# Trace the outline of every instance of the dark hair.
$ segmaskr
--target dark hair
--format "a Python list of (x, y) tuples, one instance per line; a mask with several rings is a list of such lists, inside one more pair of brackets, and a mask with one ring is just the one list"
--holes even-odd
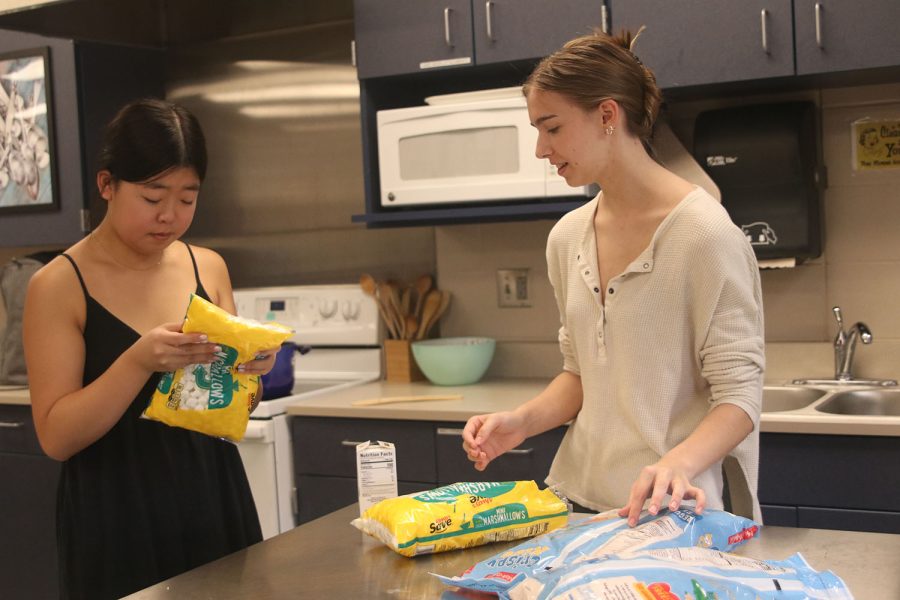
[(196, 117), (180, 105), (163, 100), (146, 98), (134, 101), (124, 106), (107, 125), (98, 161), (98, 170), (109, 170), (113, 179), (137, 183), (144, 182), (174, 167), (192, 167), (202, 182), (206, 174), (207, 158), (204, 134)]
[(631, 49), (642, 29), (633, 35), (625, 29), (617, 37), (598, 31), (569, 41), (558, 51), (545, 58), (539, 63), (523, 85), (523, 91), (526, 95), (533, 89), (556, 92), (566, 96), (585, 110), (591, 110), (607, 99), (615, 100), (623, 110), (628, 130), (640, 138), (645, 147), (649, 148), (649, 141), (663, 100), (652, 71), (645, 67)]

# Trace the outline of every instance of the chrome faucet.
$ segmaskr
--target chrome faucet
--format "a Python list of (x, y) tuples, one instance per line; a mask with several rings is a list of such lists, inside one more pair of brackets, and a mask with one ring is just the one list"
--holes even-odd
[(851, 372), (856, 344), (858, 340), (867, 345), (872, 343), (873, 337), (867, 325), (861, 322), (856, 323), (845, 333), (840, 306), (835, 306), (833, 310), (838, 326), (838, 330), (834, 340), (835, 362), (835, 381), (848, 381), (853, 380)]
[(835, 370), (834, 379), (794, 379), (791, 383), (799, 385), (825, 385), (829, 386), (838, 385), (873, 386), (894, 387), (899, 385), (896, 379), (857, 379), (853, 377), (851, 371), (856, 345), (858, 341), (868, 345), (872, 343), (873, 337), (868, 327), (863, 322), (858, 322), (845, 331), (840, 307), (834, 306), (833, 311), (838, 326), (838, 330), (833, 342)]

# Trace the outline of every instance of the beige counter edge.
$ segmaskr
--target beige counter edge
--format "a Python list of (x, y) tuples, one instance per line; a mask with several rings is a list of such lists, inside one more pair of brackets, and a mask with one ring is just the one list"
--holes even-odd
[[(512, 409), (540, 392), (547, 384), (547, 380), (519, 379), (488, 381), (469, 386), (447, 387), (434, 386), (426, 383), (397, 384), (380, 381), (299, 402), (286, 408), (287, 414), (293, 416), (359, 418), (462, 422), (474, 415)], [(808, 409), (795, 411), (761, 414), (760, 432), (846, 435), (900, 436), (900, 417), (849, 416), (824, 414)], [(374, 397), (407, 394), (440, 394), (458, 393), (464, 395), (463, 400), (389, 404), (372, 406), (351, 406), (352, 401)]]

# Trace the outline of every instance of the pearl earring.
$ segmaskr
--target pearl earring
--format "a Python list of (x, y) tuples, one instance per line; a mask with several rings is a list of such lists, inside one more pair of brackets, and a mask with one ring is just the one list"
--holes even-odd
[(608, 125), (605, 129), (606, 136), (607, 135), (612, 135), (615, 129), (616, 128), (612, 125)]

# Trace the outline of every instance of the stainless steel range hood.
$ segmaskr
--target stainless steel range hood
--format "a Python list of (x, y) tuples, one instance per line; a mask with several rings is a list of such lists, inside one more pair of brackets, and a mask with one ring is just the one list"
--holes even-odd
[(0, 14), (4, 14), (9, 13), (27, 10), (50, 4), (68, 1), (70, 0), (0, 0)]

